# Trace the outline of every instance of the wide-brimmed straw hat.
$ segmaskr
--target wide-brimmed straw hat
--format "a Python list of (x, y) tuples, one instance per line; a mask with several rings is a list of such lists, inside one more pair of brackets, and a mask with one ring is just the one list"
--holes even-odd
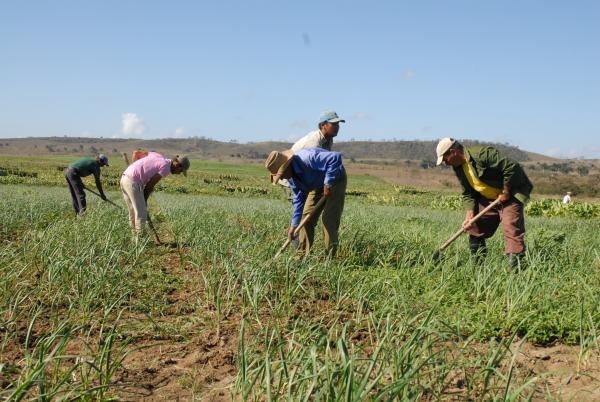
[(271, 175), (271, 180), (272, 184), (276, 184), (289, 166), (290, 166), (292, 159), (293, 153), (294, 152), (290, 149), (283, 151), (272, 151), (269, 155), (265, 163), (265, 167), (270, 171)]

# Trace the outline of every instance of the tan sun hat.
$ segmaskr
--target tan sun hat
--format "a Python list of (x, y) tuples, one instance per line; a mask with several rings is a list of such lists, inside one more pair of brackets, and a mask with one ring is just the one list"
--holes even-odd
[(441, 139), (436, 147), (437, 161), (436, 165), (441, 165), (443, 161), (443, 157), (445, 153), (449, 150), (456, 141), (456, 140), (452, 138), (447, 137)]
[(272, 184), (276, 184), (286, 170), (290, 165), (292, 160), (293, 152), (291, 149), (289, 149), (281, 152), (277, 151), (272, 151), (265, 162), (265, 167), (270, 171), (271, 175), (271, 180)]

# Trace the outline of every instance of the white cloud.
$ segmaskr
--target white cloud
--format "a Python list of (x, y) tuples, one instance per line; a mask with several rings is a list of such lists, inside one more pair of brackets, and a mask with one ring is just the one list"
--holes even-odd
[(178, 138), (184, 138), (186, 135), (186, 129), (183, 127), (179, 127), (177, 128), (176, 128), (173, 134), (173, 137)]
[(122, 113), (122, 125), (121, 134), (125, 135), (142, 136), (146, 130), (146, 126), (144, 120), (135, 113), (130, 112)]
[(409, 69), (405, 70), (402, 76), (404, 80), (410, 80), (415, 77), (416, 73), (413, 69)]
[(352, 114), (351, 119), (354, 120), (372, 120), (372, 116), (369, 114), (365, 112), (356, 112)]
[(292, 122), (290, 126), (295, 129), (304, 129), (308, 128), (308, 122), (305, 120), (300, 120)]
[(298, 140), (303, 137), (304, 134), (292, 133), (290, 133), (286, 138), (287, 142), (295, 143)]
[(600, 158), (600, 147), (590, 146), (589, 147), (573, 148), (566, 149), (557, 147), (547, 149), (542, 153), (552, 157), (561, 158), (567, 158), (571, 159), (580, 158), (589, 158), (596, 159)]

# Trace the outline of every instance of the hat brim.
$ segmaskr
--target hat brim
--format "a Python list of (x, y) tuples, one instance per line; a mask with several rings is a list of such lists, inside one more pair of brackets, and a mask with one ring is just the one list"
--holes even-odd
[(327, 122), (332, 123), (337, 123), (342, 122), (340, 123), (345, 123), (345, 120), (340, 118), (333, 118), (335, 119), (326, 120)]
[(439, 156), (438, 156), (436, 165), (438, 166), (442, 164), (443, 162), (443, 157), (444, 159), (443, 155)]
[(276, 174), (271, 176), (271, 180), (274, 185), (279, 181), (284, 174), (286, 170), (290, 167), (292, 161), (292, 157), (290, 157), (278, 170)]

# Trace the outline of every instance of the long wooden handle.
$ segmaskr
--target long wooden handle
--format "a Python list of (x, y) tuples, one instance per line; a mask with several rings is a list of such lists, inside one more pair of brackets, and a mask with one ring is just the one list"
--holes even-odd
[(162, 244), (162, 243), (154, 226), (150, 217), (149, 212), (147, 212), (147, 219), (148, 225), (153, 233), (156, 241), (159, 245)]
[[(319, 209), (326, 201), (326, 197), (323, 195), (316, 205), (315, 205), (311, 211), (299, 224), (294, 231), (293, 235), (294, 239), (297, 235), (298, 237), (299, 232), (302, 228), (307, 222), (309, 220), (314, 217), (314, 216)], [(291, 242), (291, 240), (288, 236), (288, 238), (283, 245), (276, 254), (274, 258), (278, 258), (289, 245)]]
[[(88, 187), (84, 187), (84, 189), (101, 198), (101, 195), (93, 190), (89, 189)], [(116, 204), (112, 201), (108, 199), (103, 200), (114, 206), (118, 208), (120, 208), (122, 207)]]
[[(501, 202), (497, 199), (491, 203), (468, 222), (467, 226), (469, 226), (476, 222), (480, 218), (486, 213)], [(461, 229), (458, 231), (450, 238), (440, 247), (439, 251), (441, 251), (448, 247), (451, 244), (466, 231), (462, 226)]]

